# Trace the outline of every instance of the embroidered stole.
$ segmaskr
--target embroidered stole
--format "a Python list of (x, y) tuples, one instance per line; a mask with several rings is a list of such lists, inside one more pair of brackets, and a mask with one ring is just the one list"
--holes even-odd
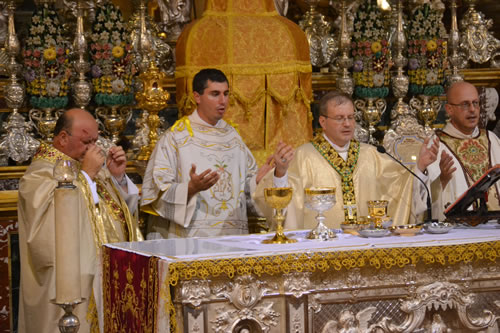
[(338, 173), (341, 177), (342, 181), (342, 191), (345, 217), (345, 221), (356, 221), (357, 217), (356, 198), (354, 189), (353, 176), (354, 169), (357, 165), (357, 161), (359, 156), (360, 146), (359, 142), (355, 140), (351, 140), (348, 152), (347, 158), (345, 161), (323, 136), (324, 135), (317, 135), (311, 142), (315, 148), (328, 162)]
[[(469, 187), (475, 182), (491, 167), (490, 154), (490, 144), (486, 130), (481, 129), (479, 134), (476, 138), (462, 139), (454, 137), (440, 130), (436, 131), (436, 133), (440, 139), (452, 153), (459, 162), (464, 173), (467, 183)], [(489, 198), (492, 199), (498, 197), (496, 190), (496, 186), (491, 186), (489, 190)]]

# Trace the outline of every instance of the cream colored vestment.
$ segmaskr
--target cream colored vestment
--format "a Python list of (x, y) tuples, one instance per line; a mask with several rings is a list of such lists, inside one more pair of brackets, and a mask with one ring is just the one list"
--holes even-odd
[[(357, 205), (357, 216), (368, 216), (367, 200), (389, 200), (388, 214), (393, 220), (395, 225), (407, 224), (410, 215), (412, 184), (412, 177), (406, 170), (386, 156), (378, 152), (374, 146), (361, 143), (358, 159), (353, 172), (354, 191)], [(325, 213), (326, 218), (325, 223), (329, 228), (340, 228), (340, 224), (344, 221), (344, 207), (342, 191), (342, 179), (338, 173), (310, 142), (298, 148), (288, 170), (288, 181), (294, 191), (292, 201), (287, 210), (287, 216), (284, 225), (285, 229), (313, 229), (316, 225), (315, 217), (317, 213), (304, 207), (304, 188), (311, 187), (332, 186), (336, 188), (336, 203), (334, 207)], [(261, 180), (254, 195), (256, 201), (261, 209), (266, 206), (263, 196), (264, 188), (273, 186), (273, 175), (271, 171)], [(267, 209), (266, 217), (270, 218), (270, 213)]]
[[(19, 238), (21, 261), (21, 272), (18, 333), (51, 333), (58, 332), (58, 321), (63, 315), (62, 309), (49, 301), (55, 298), (55, 224), (54, 191), (58, 183), (53, 177), (54, 165), (57, 159), (71, 160), (72, 159), (49, 145), (43, 143), (20, 181), (18, 209), (19, 221)], [(137, 212), (138, 195), (128, 195), (113, 185), (109, 171), (103, 168), (96, 178), (99, 203), (95, 206), (89, 185), (81, 172), (74, 183), (78, 189), (80, 217), (75, 221), (68, 219), (67, 223), (76, 223), (80, 231), (80, 250), (81, 294), (87, 300), (77, 306), (75, 311), (80, 320), (80, 332), (90, 332), (90, 325), (87, 321), (87, 312), (89, 301), (93, 293), (95, 301), (99, 304), (101, 297), (100, 283), (96, 285), (94, 277), (99, 271), (100, 260), (99, 258), (100, 246), (105, 243), (143, 239), (138, 227), (136, 218), (131, 215), (130, 211)], [(89, 315), (91, 320), (97, 320), (94, 312)], [(134, 185), (128, 180), (129, 187)]]
[[(248, 233), (247, 212), (247, 203), (255, 185), (257, 169), (256, 161), (236, 130), (222, 119), (215, 126), (211, 126), (200, 118), (196, 110), (191, 115), (180, 120), (164, 133), (157, 143), (148, 164), (143, 183), (143, 195), (141, 204), (145, 210), (157, 215), (150, 218), (148, 228), (148, 239), (176, 237), (199, 237)], [(220, 178), (216, 184), (209, 189), (196, 194), (188, 201), (188, 186), (192, 165), (196, 165), (196, 175), (208, 169), (217, 170)]]
[[(477, 127), (470, 136), (462, 133), (449, 122), (442, 130), (450, 136), (463, 141), (460, 149), (462, 157), (452, 152), (449, 147), (440, 141), (438, 157), (436, 161), (427, 167), (427, 175), (419, 173), (422, 178), (426, 180), (431, 192), (433, 218), (437, 218), (441, 221), (445, 219), (444, 211), (448, 205), (456, 201), (474, 182), (473, 176), (468, 175), (463, 163), (460, 159), (466, 159), (472, 164), (475, 160), (479, 165), (483, 162), (488, 162), (488, 168), (500, 163), (500, 140), (492, 131), (486, 131), (486, 138), (487, 142), (484, 146), (478, 145), (476, 140), (480, 136), (480, 131)], [(457, 169), (453, 174), (452, 178), (443, 190), (439, 177), (441, 172), (439, 164), (443, 150), (452, 156), (453, 162), (453, 166)], [(424, 212), (426, 208), (425, 203), (427, 199), (427, 194), (423, 185), (415, 183), (414, 186), (415, 207), (414, 209), (416, 214), (420, 214)], [(499, 198), (500, 190), (500, 182), (498, 182), (490, 188), (488, 200), (488, 210), (500, 210), (500, 202)]]

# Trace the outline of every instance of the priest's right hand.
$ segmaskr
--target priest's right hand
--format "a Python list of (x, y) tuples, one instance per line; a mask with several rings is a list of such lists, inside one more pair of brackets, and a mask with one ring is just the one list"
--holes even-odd
[(279, 142), (276, 148), (274, 156), (275, 166), (275, 170), (274, 175), (279, 178), (283, 177), (286, 174), (291, 161), (294, 159), (295, 151), (293, 147), (283, 142)]
[(87, 150), (83, 158), (82, 165), (81, 169), (93, 180), (103, 166), (105, 161), (105, 155), (101, 148), (95, 145), (91, 145)]
[[(417, 164), (418, 169), (422, 172), (426, 170), (428, 166), (437, 160), (439, 149), (439, 138), (436, 136), (432, 137), (429, 137), (425, 139), (420, 149)], [(432, 138), (432, 142), (430, 145), (429, 143)]]
[(200, 175), (196, 174), (196, 166), (192, 163), (192, 167), (189, 173), (190, 177), (190, 180), (188, 184), (188, 201), (197, 193), (208, 189), (217, 183), (219, 179), (219, 175), (217, 171), (213, 171), (210, 169), (205, 170)]

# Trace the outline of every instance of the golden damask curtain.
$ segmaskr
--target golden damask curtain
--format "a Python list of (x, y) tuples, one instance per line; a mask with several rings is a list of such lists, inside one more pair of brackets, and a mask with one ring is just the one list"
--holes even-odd
[(177, 101), (182, 115), (191, 113), (196, 106), (192, 94), (192, 79), (199, 70), (210, 67), (222, 70), (228, 78), (230, 86), (230, 103), (225, 119), (237, 125), (242, 137), (260, 163), (264, 161), (267, 154), (273, 151), (280, 139), (296, 147), (312, 138), (310, 103), (312, 97), (311, 74), (312, 70), (309, 57), (309, 47), (305, 35), (295, 23), (279, 15), (276, 11), (272, 0), (208, 0), (203, 17), (187, 26), (179, 38), (176, 47), (176, 69)]

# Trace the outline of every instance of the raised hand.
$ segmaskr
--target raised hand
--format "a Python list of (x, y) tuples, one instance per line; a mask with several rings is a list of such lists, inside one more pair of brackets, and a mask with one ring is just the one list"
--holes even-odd
[(443, 151), (441, 155), (440, 163), (439, 164), (441, 172), (440, 175), (440, 179), (443, 190), (444, 189), (453, 176), (453, 174), (456, 170), (458, 168), (454, 167), (454, 162), (452, 156), (445, 151)]
[(217, 171), (213, 171), (210, 169), (205, 170), (200, 175), (196, 174), (196, 166), (192, 163), (192, 167), (189, 173), (190, 177), (190, 180), (188, 184), (188, 200), (197, 193), (208, 189), (217, 183), (219, 179), (219, 175)]
[(431, 138), (426, 138), (423, 143), (420, 150), (418, 159), (417, 164), (418, 169), (422, 172), (424, 172), (428, 166), (437, 160), (437, 156), (439, 151), (439, 139), (435, 136), (429, 148), (428, 145)]
[(107, 167), (112, 175), (119, 181), (124, 177), (125, 173), (126, 166), (127, 160), (125, 152), (121, 146), (114, 146), (109, 149), (107, 159)]
[(105, 161), (105, 155), (101, 148), (95, 145), (90, 145), (85, 154), (83, 158), (81, 169), (92, 179), (96, 178), (95, 177), (103, 166)]
[(295, 151), (293, 147), (289, 145), (282, 142), (279, 142), (277, 146), (274, 154), (275, 170), (275, 176), (280, 178), (284, 176), (286, 173), (290, 164), (294, 157)]
[(256, 178), (256, 182), (258, 185), (260, 181), (274, 166), (274, 154), (268, 157), (266, 161), (258, 170)]

